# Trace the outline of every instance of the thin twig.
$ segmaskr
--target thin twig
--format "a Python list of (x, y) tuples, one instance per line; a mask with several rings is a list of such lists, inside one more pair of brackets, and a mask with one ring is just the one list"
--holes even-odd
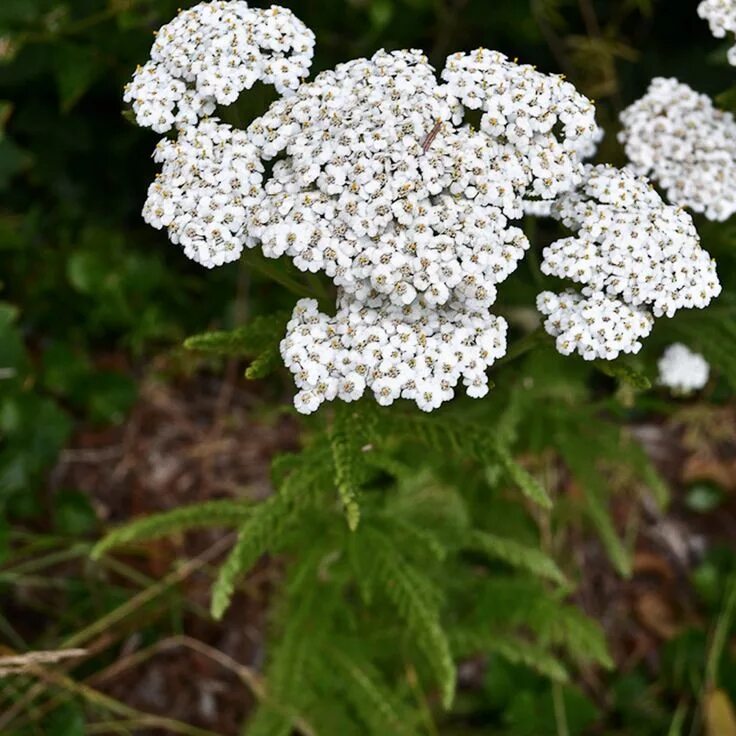
[(42, 681), (54, 685), (78, 696), (95, 707), (103, 709), (130, 720), (134, 719), (142, 725), (153, 728), (158, 728), (184, 736), (221, 736), (212, 731), (192, 726), (170, 718), (141, 712), (113, 698), (83, 684), (77, 683), (71, 678), (60, 672), (49, 670), (35, 665), (30, 668), (31, 672)]
[(222, 538), (198, 556), (186, 562), (179, 568), (168, 575), (158, 583), (144, 590), (108, 614), (84, 629), (70, 637), (63, 642), (64, 646), (74, 646), (84, 643), (126, 617), (135, 610), (157, 597), (169, 588), (182, 581), (201, 568), (218, 557), (223, 551), (233, 544), (235, 537), (233, 533)]
[(0, 679), (12, 675), (16, 675), (25, 672), (34, 665), (47, 664), (54, 664), (67, 659), (83, 657), (87, 655), (87, 650), (78, 648), (76, 649), (69, 649), (46, 651), (33, 651), (16, 655), (4, 656), (0, 656)]
[[(75, 647), (85, 643), (127, 617), (134, 611), (157, 597), (174, 585), (182, 581), (215, 559), (234, 541), (234, 535), (230, 534), (221, 539), (202, 553), (165, 577), (162, 581), (144, 590), (94, 623), (62, 642), (62, 648)], [(12, 707), (0, 716), (0, 733), (21, 714), (25, 712), (28, 707), (43, 691), (43, 685), (36, 684)]]
[(566, 53), (564, 48), (564, 44), (545, 17), (539, 0), (531, 0), (531, 6), (532, 14), (535, 18), (542, 34), (557, 64), (568, 77), (573, 78), (574, 71)]

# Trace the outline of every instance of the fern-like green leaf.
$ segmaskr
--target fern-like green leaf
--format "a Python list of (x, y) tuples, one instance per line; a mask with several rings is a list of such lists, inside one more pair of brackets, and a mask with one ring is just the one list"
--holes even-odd
[[(485, 463), (500, 463), (510, 478), (529, 499), (543, 508), (548, 509), (553, 505), (551, 498), (537, 480), (514, 459), (506, 442), (513, 434), (511, 426), (504, 428), (503, 432), (496, 436), (486, 427), (466, 422), (443, 420), (437, 418), (393, 413), (384, 420), (397, 434), (428, 445), (443, 453), (450, 451), (459, 456), (478, 460)], [(375, 440), (380, 443), (380, 436)]]
[(549, 495), (539, 482), (522, 466), (514, 459), (506, 447), (496, 446), (495, 450), (498, 458), (509, 477), (513, 481), (526, 497), (536, 504), (545, 509), (550, 509), (554, 505)]
[(349, 407), (337, 407), (330, 435), (330, 444), (335, 473), (335, 483), (342, 503), (349, 528), (353, 531), (357, 528), (360, 517), (360, 509), (358, 501), (358, 488), (365, 465), (358, 441), (358, 431), (353, 427)]
[(554, 682), (565, 683), (569, 680), (569, 675), (563, 663), (543, 647), (530, 642), (513, 633), (502, 631), (491, 631), (487, 627), (471, 631), (461, 631), (453, 633), (451, 638), (454, 652), (459, 657), (463, 657), (480, 652), (497, 654), (513, 664), (521, 664), (548, 678)]
[(287, 736), (294, 732), (294, 727), (308, 712), (310, 703), (317, 698), (317, 674), (324, 659), (325, 643), (333, 633), (330, 625), (333, 610), (343, 603), (336, 589), (323, 585), (318, 576), (325, 548), (317, 545), (297, 562), (291, 570), (285, 585), (281, 627), (269, 659), (266, 674), (266, 696), (247, 725), (246, 736)]
[(481, 531), (475, 530), (471, 534), (467, 542), (467, 547), (498, 559), (514, 567), (525, 570), (539, 577), (547, 579), (560, 584), (566, 584), (566, 578), (555, 562), (548, 556), (538, 549), (518, 542), (512, 539)]
[(245, 372), (245, 377), (250, 380), (255, 380), (263, 378), (272, 373), (280, 363), (280, 353), (278, 345), (269, 347), (258, 354), (251, 362)]
[(405, 560), (390, 537), (373, 529), (370, 539), (365, 541), (371, 545), (370, 549), (373, 557), (373, 574), (376, 580), (375, 584), (380, 586), (406, 623), (430, 666), (441, 689), (443, 706), (449, 709), (454, 698), (456, 679), (456, 671), (447, 637), (440, 622), (440, 612), (436, 594), (431, 588), (428, 579)]
[(227, 357), (248, 357), (255, 356), (246, 372), (246, 377), (250, 379), (262, 378), (269, 374), (279, 363), (279, 346), (288, 318), (287, 314), (281, 312), (270, 315), (255, 317), (249, 324), (230, 331), (213, 331), (190, 337), (183, 344), (188, 349)]
[(371, 734), (390, 734), (394, 736), (410, 736), (416, 733), (409, 709), (398, 699), (381, 674), (365, 656), (354, 656), (347, 647), (332, 647), (328, 650), (324, 664), (330, 668), (322, 673), (327, 681), (332, 680), (338, 693), (352, 706)]
[(189, 337), (185, 340), (184, 345), (187, 349), (227, 356), (246, 356), (263, 351), (267, 347), (280, 341), (288, 315), (281, 312), (270, 315), (255, 317), (247, 325), (228, 331), (212, 331)]
[(441, 561), (447, 557), (449, 550), (433, 530), (420, 527), (405, 518), (390, 516), (386, 515), (385, 522), (389, 529), (390, 533), (401, 539), (402, 549), (410, 556), (419, 560), (430, 559)]
[(318, 497), (315, 492), (329, 479), (332, 468), (329, 451), (320, 445), (316, 444), (306, 448), (297, 455), (282, 456), (275, 464), (277, 493), (251, 508), (252, 512), (240, 528), (237, 542), (220, 570), (213, 587), (211, 608), (214, 618), (220, 618), (228, 606), (238, 578), (243, 574), (264, 554), (277, 548), (294, 524), (300, 513), (314, 504)]
[(291, 518), (290, 509), (281, 496), (276, 495), (269, 498), (254, 507), (252, 512), (240, 528), (237, 541), (226, 560), (220, 568), (212, 592), (211, 612), (215, 619), (220, 619), (229, 605), (234, 592), (237, 579), (251, 568), (254, 563), (265, 553), (279, 544)]
[(93, 558), (98, 558), (112, 548), (133, 542), (153, 539), (182, 532), (190, 529), (216, 526), (237, 527), (251, 514), (253, 506), (249, 503), (227, 499), (204, 502), (152, 515), (132, 522), (111, 532), (95, 545), (91, 553)]
[(399, 459), (392, 457), (388, 452), (379, 452), (372, 449), (365, 453), (364, 459), (367, 465), (394, 477), (395, 479), (400, 480), (410, 479), (415, 476), (416, 472), (415, 468)]
[(612, 662), (607, 649), (605, 637), (599, 625), (576, 608), (561, 601), (558, 593), (553, 595), (536, 579), (528, 578), (494, 576), (477, 584), (472, 597), (472, 611), (468, 613), (471, 631), (483, 626), (493, 631), (503, 628), (517, 627), (532, 634), (544, 648), (563, 646), (575, 660), (582, 662), (594, 662), (610, 668)]

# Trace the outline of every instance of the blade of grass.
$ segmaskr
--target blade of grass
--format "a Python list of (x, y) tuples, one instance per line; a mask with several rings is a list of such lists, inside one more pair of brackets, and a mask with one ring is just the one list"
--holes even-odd
[[(218, 557), (225, 549), (233, 543), (234, 535), (227, 535), (206, 550), (200, 555), (188, 561), (179, 568), (168, 575), (158, 583), (147, 588), (120, 606), (75, 634), (60, 642), (60, 648), (69, 648), (81, 646), (95, 637), (108, 631), (115, 625), (138, 609), (156, 598), (174, 585), (182, 581)], [(28, 708), (30, 704), (43, 693), (44, 686), (37, 684), (28, 691), (24, 697), (0, 716), (0, 732)]]

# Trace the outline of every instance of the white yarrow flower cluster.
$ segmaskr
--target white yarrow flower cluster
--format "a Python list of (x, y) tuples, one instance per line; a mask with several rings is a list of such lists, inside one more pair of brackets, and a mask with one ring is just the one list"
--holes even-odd
[(703, 356), (690, 350), (687, 346), (680, 343), (674, 343), (667, 348), (658, 362), (659, 376), (659, 383), (669, 388), (676, 393), (687, 394), (702, 389), (708, 382), (710, 369), (708, 363)]
[[(719, 38), (724, 38), (727, 32), (736, 33), (736, 2), (733, 0), (702, 0), (699, 4), (697, 9), (698, 15), (709, 23), (710, 29), (714, 37)], [(732, 46), (728, 52), (728, 60), (730, 64), (736, 65), (736, 46)]]
[(493, 137), (502, 137), (523, 153), (532, 175), (531, 189), (538, 197), (549, 198), (570, 189), (570, 182), (580, 179), (580, 159), (592, 156), (604, 133), (595, 122), (595, 110), (593, 104), (560, 75), (548, 75), (538, 72), (534, 67), (513, 62), (499, 52), (482, 49), (466, 54), (458, 52), (448, 58), (442, 75), (453, 95), (469, 110), (481, 109), (480, 130)]
[(177, 17), (159, 30), (152, 48), (150, 61), (138, 69), (125, 91), (125, 101), (131, 102), (139, 124), (162, 134), (173, 127), (188, 126), (213, 113), (217, 104), (228, 105), (234, 102), (243, 90), (249, 89), (258, 81), (273, 85), (280, 94), (291, 93), (309, 73), (315, 41), (314, 34), (289, 10), (275, 5), (268, 9), (251, 8), (242, 0), (213, 0), (179, 13)]
[(487, 368), (506, 351), (506, 321), (485, 311), (473, 312), (457, 305), (438, 307), (417, 299), (411, 306), (398, 307), (374, 291), (366, 300), (357, 300), (343, 291), (338, 299), (338, 309), (334, 317), (319, 313), (316, 300), (303, 299), (298, 302), (281, 345), (281, 352), (286, 366), (293, 372), (299, 391), (295, 398), (295, 405), (300, 412), (311, 413), (322, 403), (336, 398), (347, 402), (359, 399), (369, 389), (379, 404), (388, 405), (400, 398), (412, 400), (424, 411), (430, 411), (453, 398), (455, 388), (461, 380), (469, 396), (477, 398), (484, 396), (488, 390)]
[[(435, 307), (456, 300), (471, 309), (488, 308), (496, 299), (496, 286), (514, 270), (529, 244), (522, 231), (509, 223), (523, 215), (522, 196), (527, 190), (547, 199), (572, 188), (582, 175), (577, 153), (598, 135), (592, 104), (562, 80), (510, 62), (501, 54), (483, 50), (449, 57), (441, 84), (424, 55), (417, 51), (378, 52), (370, 59), (357, 59), (322, 73), (288, 98), (279, 101), (247, 128), (251, 141), (268, 159), (283, 153), (287, 156), (274, 164), (272, 177), (265, 185), (266, 199), (252, 215), (249, 230), (260, 239), (267, 257), (290, 256), (300, 270), (325, 272), (337, 285), (360, 301), (374, 290), (399, 307), (421, 298)], [(465, 106), (483, 110), (479, 132), (463, 124)]]
[[(243, 0), (214, 0), (185, 11), (159, 31), (148, 65), (138, 70), (126, 93), (140, 123), (161, 132), (178, 127), (178, 138), (160, 142), (154, 157), (163, 168), (149, 189), (143, 217), (154, 227), (164, 228), (189, 257), (209, 268), (238, 259), (244, 248), (259, 245), (268, 258), (288, 256), (300, 271), (325, 273), (338, 288), (336, 315), (320, 314), (314, 299), (298, 302), (280, 348), (300, 390), (294, 402), (300, 412), (312, 412), (325, 400), (357, 400), (368, 390), (382, 406), (404, 397), (428, 412), (453, 397), (459, 383), (475, 398), (488, 392), (487, 369), (505, 353), (507, 324), (490, 312), (498, 285), (514, 271), (530, 244), (515, 222), (527, 213), (555, 215), (577, 233), (547, 248), (542, 271), (583, 284), (582, 293), (542, 294), (537, 301), (560, 352), (607, 359), (638, 350), (656, 316), (684, 307), (704, 306), (720, 289), (712, 261), (700, 248), (690, 217), (665, 203), (645, 183), (629, 172), (582, 165), (601, 138), (592, 103), (561, 77), (546, 75), (485, 49), (450, 55), (439, 80), (421, 51), (380, 51), (371, 58), (347, 62), (304, 83), (312, 58), (315, 37), (288, 9), (251, 10)], [(258, 80), (274, 85), (282, 97), (242, 132), (212, 117), (217, 104), (228, 105)], [(466, 123), (468, 110), (481, 113), (478, 130)]]
[(523, 210), (525, 215), (534, 217), (547, 218), (551, 216), (554, 200), (531, 200), (524, 200), (522, 203)]
[(641, 340), (649, 335), (654, 323), (653, 317), (646, 310), (626, 304), (599, 291), (584, 289), (582, 294), (570, 291), (559, 294), (547, 291), (537, 295), (537, 309), (547, 317), (544, 324), (546, 331), (556, 338), (556, 350), (565, 356), (577, 351), (585, 360), (613, 360), (623, 353), (637, 353), (642, 347)]
[[(573, 298), (569, 293), (556, 298), (546, 292), (540, 299), (540, 310), (549, 317), (544, 324), (548, 332), (558, 337), (558, 348), (564, 343), (566, 353), (576, 348), (583, 357), (613, 359), (621, 352), (636, 352), (640, 346), (639, 339), (649, 333), (653, 322), (646, 315), (671, 316), (680, 308), (705, 307), (721, 290), (713, 259), (702, 249), (690, 216), (681, 209), (665, 204), (647, 181), (626, 170), (601, 165), (586, 167), (586, 179), (578, 190), (560, 197), (553, 207), (553, 214), (577, 234), (553, 243), (544, 250), (541, 268), (544, 273), (583, 284), (582, 298)], [(611, 330), (603, 328), (598, 321), (608, 322)], [(590, 329), (582, 329), (582, 322), (590, 324)]]
[(257, 241), (246, 233), (246, 213), (262, 199), (263, 165), (254, 147), (248, 142), (246, 134), (214, 119), (208, 119), (195, 126), (183, 130), (176, 140), (163, 139), (158, 145), (153, 158), (163, 167), (150, 187), (143, 211), (144, 220), (156, 228), (166, 227), (171, 241), (182, 246), (185, 255), (209, 269), (240, 258), (244, 246), (253, 247)]
[(668, 200), (705, 214), (708, 219), (722, 221), (730, 217), (736, 210), (736, 121), (731, 113), (721, 111), (715, 108), (710, 98), (673, 79), (655, 78), (644, 96), (629, 107), (620, 115), (623, 128), (619, 136), (634, 170), (640, 174), (650, 175), (665, 191)]

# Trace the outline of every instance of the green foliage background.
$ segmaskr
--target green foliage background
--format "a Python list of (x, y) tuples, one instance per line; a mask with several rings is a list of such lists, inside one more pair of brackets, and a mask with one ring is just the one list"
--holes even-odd
[[(662, 506), (669, 492), (624, 428), (633, 417), (672, 410), (663, 394), (645, 389), (655, 377), (654, 362), (662, 347), (677, 338), (704, 352), (716, 368), (711, 401), (728, 402), (736, 381), (736, 230), (696, 219), (705, 247), (717, 257), (725, 294), (710, 311), (661, 321), (642, 355), (608, 366), (556, 355), (549, 339), (527, 329), (529, 307), (542, 282), (532, 257), (501, 289), (500, 305), (515, 326), (511, 358), (491, 373), (497, 389), (482, 402), (459, 399), (428, 418), (399, 405), (383, 411), (367, 403), (330, 408), (304, 422), (302, 452), (277, 458), (273, 470), (275, 494), (262, 503), (216, 502), (140, 522), (106, 537), (94, 553), (198, 526), (231, 526), (239, 535), (213, 589), (213, 614), (221, 617), (243, 574), (266, 552), (289, 560), (287, 580), (275, 611), (265, 689), (247, 734), (473, 734), (687, 734), (702, 724), (702, 693), (718, 685), (736, 702), (736, 662), (715, 650), (702, 631), (674, 645), (660, 682), (634, 703), (629, 695), (649, 686), (638, 673), (610, 677), (608, 702), (593, 702), (579, 674), (613, 666), (601, 630), (569, 602), (581, 570), (548, 540), (574, 518), (599, 536), (620, 575), (631, 572), (631, 545), (608, 513), (612, 487), (601, 470), (601, 461), (629, 468)], [(251, 358), (250, 378), (266, 378), (278, 412), (292, 387), (275, 357), (283, 319), (298, 296), (312, 295), (329, 302), (329, 284), (249, 252), (240, 265), (205, 272), (142, 222), (139, 211), (155, 169), (150, 157), (157, 136), (133, 126), (122, 110), (122, 86), (149, 51), (153, 30), (171, 18), (183, 0), (1, 0), (0, 16), (0, 558), (9, 551), (9, 529), (40, 517), (45, 476), (78, 422), (120, 423), (135, 400), (139, 376), (150, 357), (186, 344), (197, 353)], [(382, 48), (421, 47), (438, 67), (451, 52), (485, 46), (566, 76), (598, 102), (599, 122), (608, 129), (599, 159), (624, 163), (615, 137), (617, 112), (642, 94), (653, 75), (674, 76), (729, 106), (735, 71), (725, 63), (725, 44), (713, 38), (688, 0), (299, 0), (286, 2), (318, 35), (315, 71)], [(582, 489), (581, 503), (558, 497), (516, 460), (522, 454), (543, 457), (550, 452), (562, 458)], [(709, 584), (718, 591), (705, 604), (715, 619), (732, 628), (734, 599), (727, 582), (735, 561), (727, 554)], [(481, 653), (489, 664), (481, 692), (457, 691), (457, 663)], [(236, 125), (264, 111), (269, 96), (258, 89), (221, 114)], [(90, 539), (84, 501), (58, 501), (74, 535)], [(554, 232), (531, 223), (537, 253)], [(104, 369), (98, 356), (111, 352), (124, 356), (124, 365)]]

